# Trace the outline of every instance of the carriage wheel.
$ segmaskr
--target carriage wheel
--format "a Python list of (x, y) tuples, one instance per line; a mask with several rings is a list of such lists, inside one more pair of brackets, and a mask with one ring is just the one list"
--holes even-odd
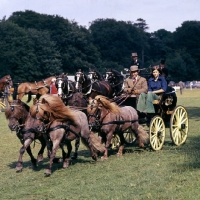
[(112, 139), (111, 140), (111, 146), (112, 144), (111, 148), (114, 149), (119, 148), (121, 142), (119, 136), (116, 134), (114, 134)]
[(186, 141), (188, 133), (188, 115), (186, 109), (182, 106), (176, 106), (171, 116), (170, 121), (170, 135), (172, 140), (174, 144), (178, 146), (182, 145)]
[(136, 138), (132, 131), (129, 129), (128, 129), (124, 132), (123, 136), (124, 134), (125, 143), (127, 144), (131, 144), (135, 142), (136, 140)]
[(150, 144), (153, 150), (160, 150), (162, 147), (164, 143), (165, 137), (165, 125), (163, 120), (160, 116), (157, 116), (153, 117), (150, 123), (149, 131), (150, 137)]

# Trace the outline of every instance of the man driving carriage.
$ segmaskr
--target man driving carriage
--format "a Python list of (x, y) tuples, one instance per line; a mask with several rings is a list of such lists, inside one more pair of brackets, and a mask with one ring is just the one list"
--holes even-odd
[(126, 105), (129, 105), (135, 108), (136, 108), (137, 102), (140, 94), (142, 93), (146, 93), (148, 89), (147, 83), (146, 79), (140, 76), (139, 75), (139, 69), (137, 65), (134, 65), (130, 67), (130, 75), (129, 77), (125, 79), (124, 84), (124, 91), (131, 95), (130, 96), (130, 97), (126, 99), (127, 100), (123, 103)]

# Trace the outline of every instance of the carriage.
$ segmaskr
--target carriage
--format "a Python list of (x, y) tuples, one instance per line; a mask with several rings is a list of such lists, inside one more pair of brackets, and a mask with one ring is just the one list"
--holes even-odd
[[(169, 128), (170, 133), (170, 137), (173, 143), (174, 144), (178, 146), (184, 144), (187, 138), (188, 132), (189, 121), (188, 118), (188, 114), (185, 108), (181, 105), (177, 105), (177, 98), (175, 92), (175, 91), (172, 87), (168, 87), (167, 91), (161, 95), (159, 100), (154, 100), (153, 103), (155, 110), (155, 114), (151, 115), (151, 118), (149, 122), (146, 118), (144, 119), (143, 120), (143, 115), (138, 111), (139, 118), (140, 124), (143, 124), (146, 128), (149, 134), (149, 141), (150, 145), (153, 150), (160, 150), (163, 146), (165, 140), (166, 132), (166, 128)], [(133, 133), (128, 130), (127, 129), (124, 133), (124, 138), (125, 136), (126, 143), (134, 143), (136, 139)], [(119, 136), (115, 135), (114, 134), (112, 141), (112, 147), (114, 148), (120, 144)]]
[[(188, 133), (188, 127), (189, 123), (188, 116), (186, 109), (181, 105), (175, 105), (169, 109), (167, 110), (163, 110), (162, 107), (163, 104), (167, 104), (167, 102), (161, 99), (160, 101), (156, 100), (155, 99), (153, 103), (156, 111), (155, 115), (151, 118), (150, 123), (147, 123), (146, 119), (140, 118), (140, 113), (138, 119), (142, 121), (140, 123), (144, 125), (147, 130), (149, 134), (149, 140), (151, 148), (156, 151), (162, 149), (165, 140), (166, 132), (166, 128), (169, 128), (170, 132), (170, 136), (172, 141), (174, 145), (180, 146), (185, 143)], [(136, 139), (134, 135), (131, 131), (127, 130), (124, 132), (124, 136), (127, 144), (129, 144), (134, 143)], [(118, 136), (114, 134), (112, 141), (112, 148), (116, 148), (120, 144), (120, 140)]]

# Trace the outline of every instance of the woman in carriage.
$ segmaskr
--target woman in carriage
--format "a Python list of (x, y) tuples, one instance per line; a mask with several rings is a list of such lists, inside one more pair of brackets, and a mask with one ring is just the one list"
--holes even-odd
[(158, 66), (154, 66), (152, 69), (151, 73), (151, 77), (148, 81), (148, 93), (141, 93), (138, 100), (137, 108), (140, 112), (149, 113), (155, 113), (155, 109), (153, 103), (154, 100), (159, 100), (161, 96), (167, 89), (167, 83), (164, 77), (162, 76), (161, 75), (160, 67)]

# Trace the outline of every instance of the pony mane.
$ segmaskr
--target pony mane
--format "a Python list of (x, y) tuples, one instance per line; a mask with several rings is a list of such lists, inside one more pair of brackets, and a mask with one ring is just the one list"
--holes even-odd
[(104, 108), (105, 108), (111, 112), (115, 114), (119, 114), (120, 110), (119, 106), (114, 102), (112, 102), (107, 98), (106, 97), (101, 95), (97, 95), (95, 98), (95, 100), (100, 102)]
[[(77, 114), (72, 110), (64, 104), (60, 97), (54, 96), (47, 94), (45, 94), (40, 97), (40, 103), (37, 104), (32, 106), (30, 111), (31, 113), (31, 115), (36, 115), (36, 112), (39, 112), (40, 114), (45, 111), (51, 114), (55, 119), (68, 120), (74, 122), (77, 116)], [(38, 110), (36, 108), (37, 106)]]

